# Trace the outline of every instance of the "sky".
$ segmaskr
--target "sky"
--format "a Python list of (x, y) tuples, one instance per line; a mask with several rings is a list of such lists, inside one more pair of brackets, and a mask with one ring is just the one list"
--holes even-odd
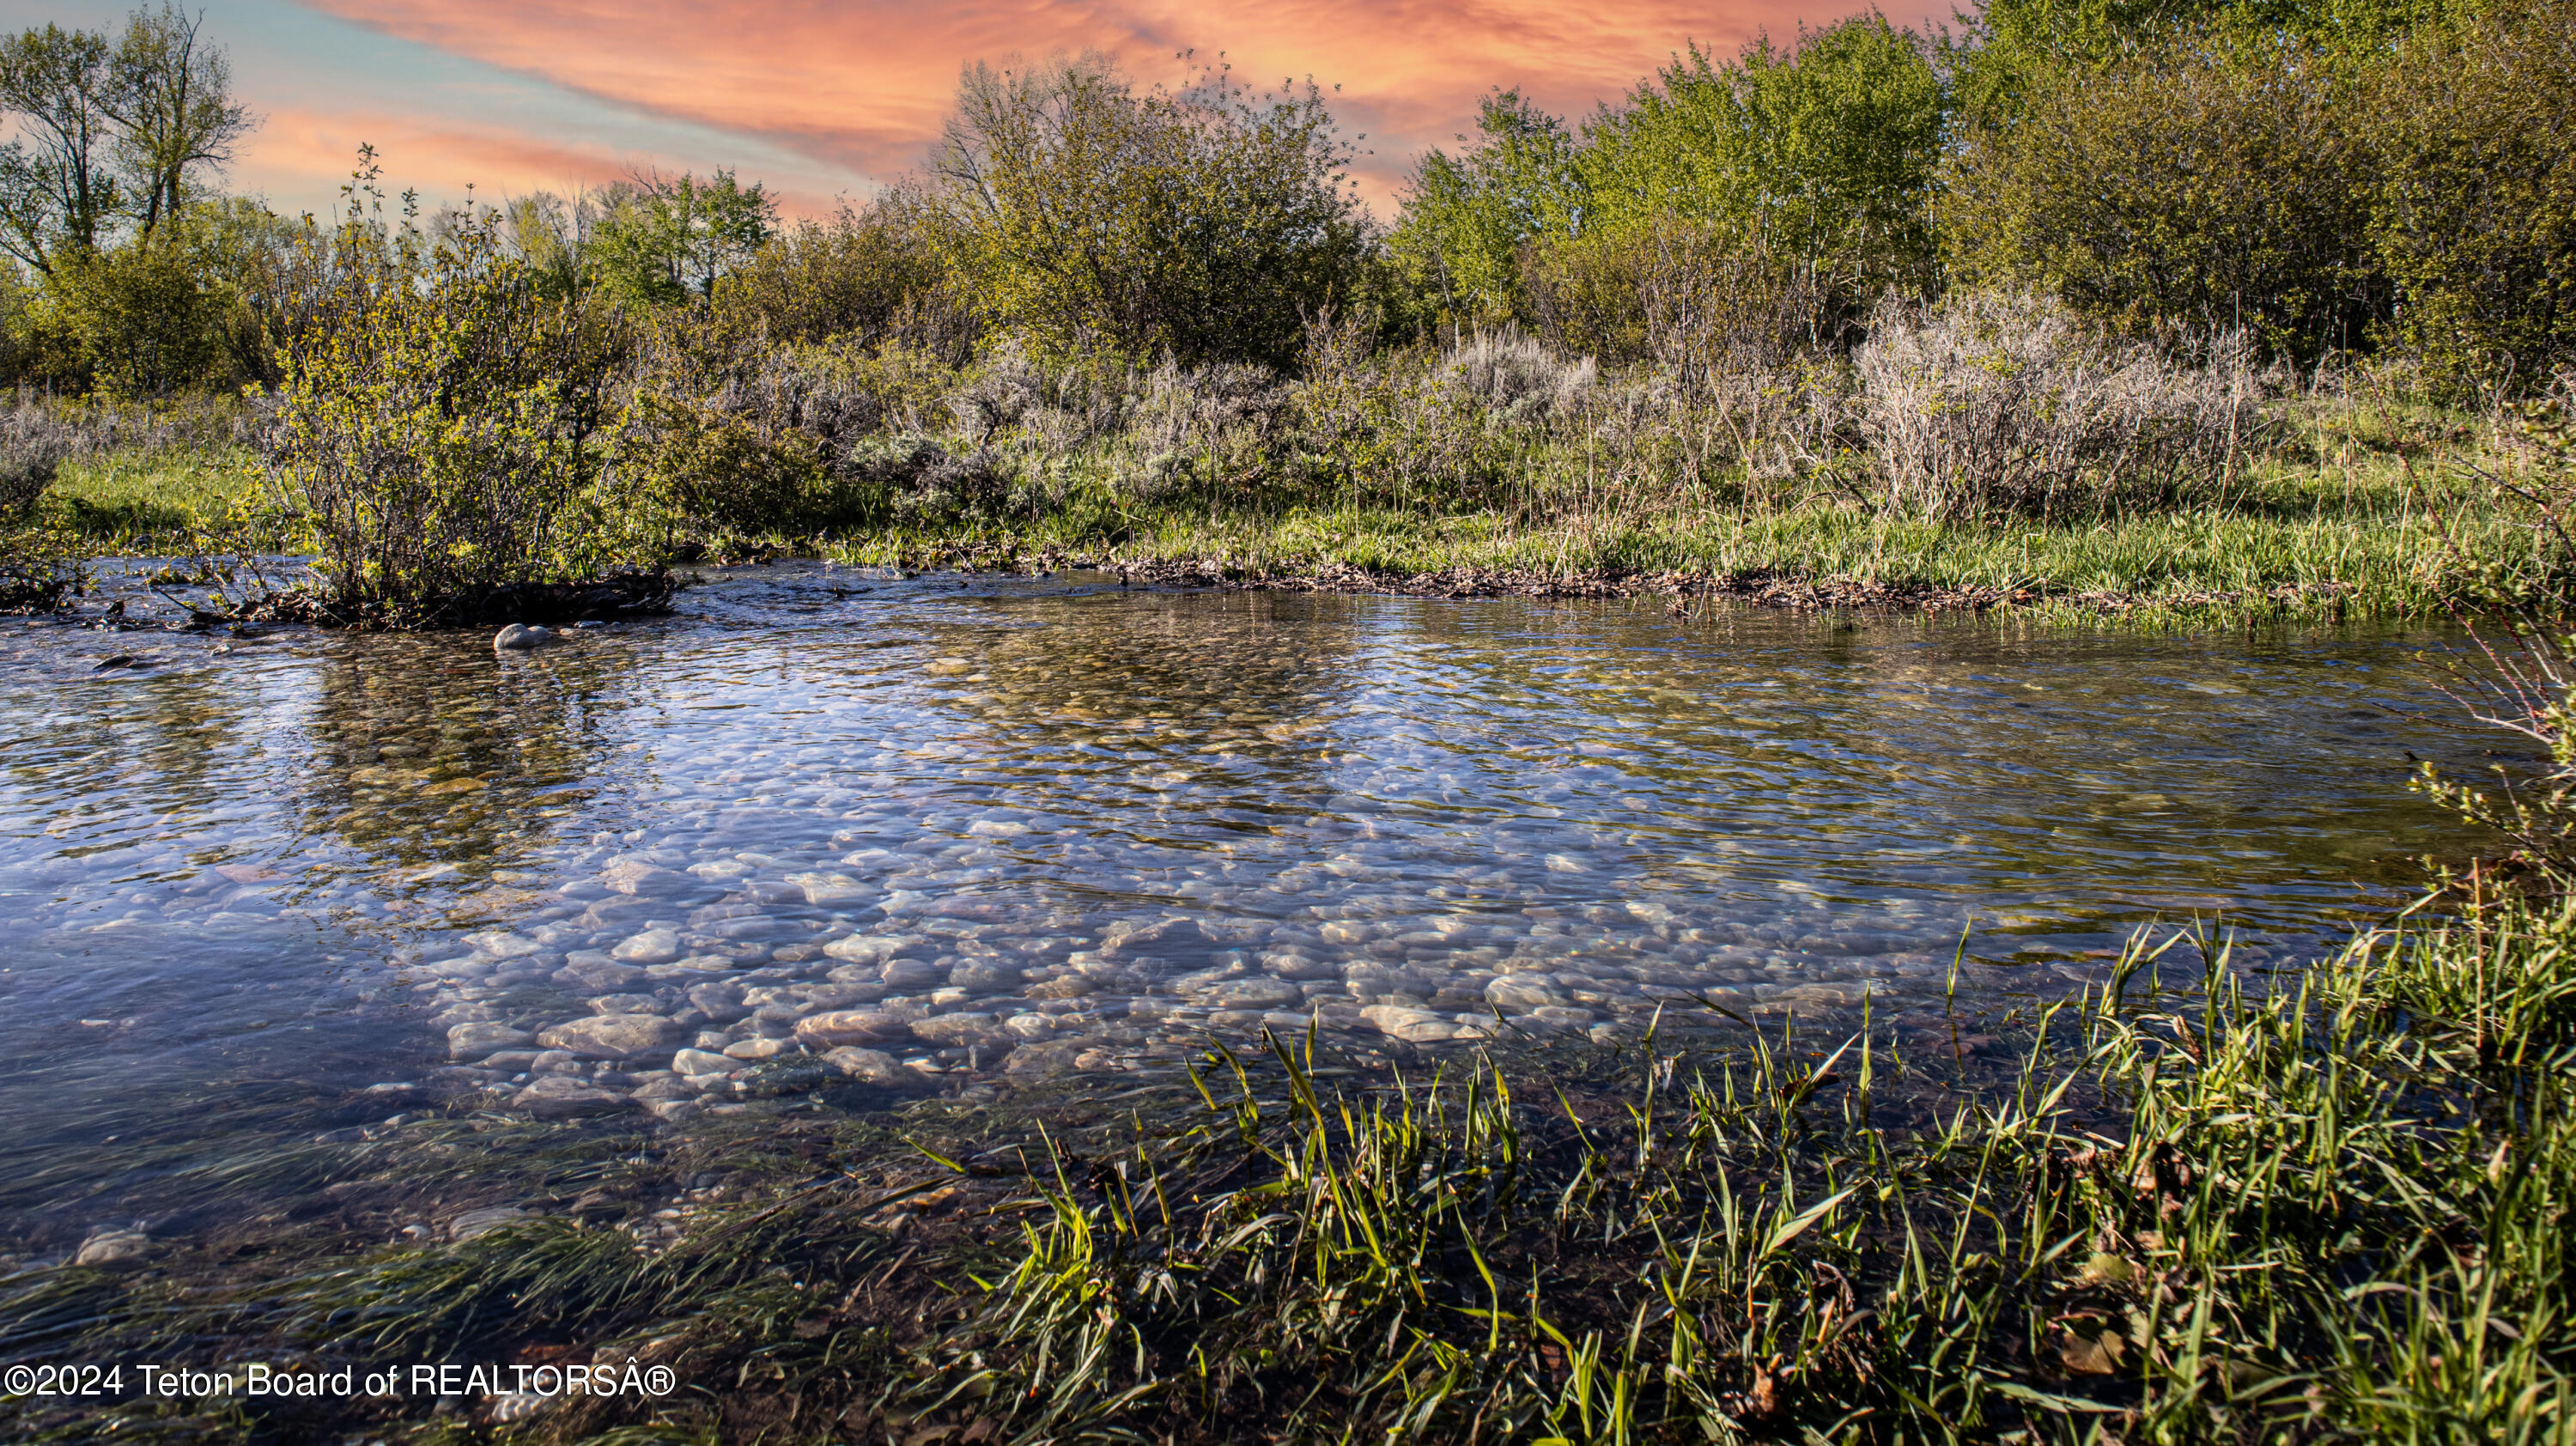
[[(1372, 209), (1387, 217), (1415, 156), (1471, 127), (1479, 98), (1495, 86), (1515, 86), (1551, 110), (1572, 116), (1618, 95), (1692, 41), (1727, 54), (1762, 29), (1781, 39), (1859, 7), (1855, 0), (1258, 0), (951, 0), (935, 5), (845, 0), (202, 0), (205, 34), (229, 51), (237, 91), (261, 119), (227, 174), (229, 186), (288, 212), (331, 209), (362, 141), (377, 147), (390, 189), (417, 188), (430, 204), (596, 185), (639, 169), (707, 172), (721, 167), (766, 184), (790, 215), (821, 215), (915, 166), (935, 139), (963, 65), (1090, 50), (1106, 53), (1142, 82), (1178, 82), (1220, 61), (1257, 88), (1310, 77), (1332, 92), (1334, 113), (1362, 151), (1356, 177)], [(0, 0), (0, 29), (58, 23), (112, 29), (131, 6), (94, 0)], [(1887, 7), (1898, 24), (1949, 11), (1917, 3)]]

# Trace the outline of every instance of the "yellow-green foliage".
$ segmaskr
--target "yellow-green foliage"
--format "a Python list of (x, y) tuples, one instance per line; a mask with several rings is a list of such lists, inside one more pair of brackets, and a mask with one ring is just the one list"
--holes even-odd
[(2356, 69), (2319, 47), (2268, 35), (2253, 39), (2196, 33), (2099, 69), (2069, 64), (2025, 81), (2031, 88), (2016, 114), (1972, 126), (1948, 161), (1942, 213), (1953, 281), (1967, 284), (2038, 283), (2092, 314), (2141, 332), (2170, 321), (2249, 328), (2271, 350), (2303, 358), (2360, 345), (2387, 307), (2388, 291), (2371, 250), (2365, 187), (2373, 167), (2358, 121)]
[(925, 178), (925, 203), (943, 254), (988, 322), (1056, 355), (1106, 348), (1136, 362), (1238, 360), (1285, 364), (1297, 354), (1304, 315), (1352, 297), (1366, 248), (1357, 207), (1341, 170), (1351, 156), (1317, 90), (1257, 98), (1216, 74), (1185, 90), (1137, 92), (1115, 73), (1087, 60), (999, 72), (980, 65), (967, 72), (941, 154)]
[(416, 269), (395, 263), (354, 223), (337, 236), (307, 243), (332, 249), (336, 276), (320, 304), (329, 319), (287, 345), (269, 454), (270, 472), (283, 500), (305, 516), (328, 604), (343, 621), (415, 622), (442, 617), (503, 585), (588, 576), (617, 560), (595, 499), (602, 389), (615, 359), (613, 341), (596, 318), (538, 294), (518, 264), (502, 256), (489, 226), (469, 228), (425, 256)]
[(2408, 42), (2385, 85), (2374, 117), (2381, 163), (2374, 195), (2379, 252), (2402, 298), (2395, 329), (2441, 382), (2458, 391), (2503, 385), (2526, 387), (2576, 361), (2576, 114), (2576, 14), (2561, 4), (2503, 5), (2496, 14), (2458, 27), (2421, 30)]

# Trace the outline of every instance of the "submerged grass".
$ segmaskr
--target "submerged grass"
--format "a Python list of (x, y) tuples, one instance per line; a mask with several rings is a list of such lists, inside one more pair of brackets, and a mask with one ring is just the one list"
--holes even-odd
[[(2576, 1193), (2576, 905), (2471, 899), (2446, 921), (2405, 920), (2263, 993), (2204, 942), (2191, 989), (2175, 993), (2161, 971), (2191, 962), (2184, 936), (2135, 941), (2106, 983), (1984, 1035), (1838, 1016), (1768, 1024), (1700, 1010), (1626, 1051), (1530, 1044), (1441, 1059), (1346, 1058), (1303, 1038), (1211, 1050), (1185, 1080), (1029, 1084), (1011, 1101), (944, 1100), (836, 1117), (809, 1110), (654, 1144), (598, 1126), (542, 1128), (461, 1114), (370, 1157), (366, 1189), (428, 1190), (442, 1168), (589, 1143), (549, 1176), (553, 1215), (461, 1243), (335, 1255), (238, 1248), (203, 1273), (23, 1272), (0, 1306), (12, 1358), (68, 1358), (153, 1345), (163, 1357), (371, 1364), (410, 1359), (671, 1364), (687, 1388), (664, 1399), (469, 1399), (468, 1415), (498, 1439), (541, 1441), (2251, 1441), (2576, 1442), (2576, 1346), (2567, 1255)], [(15, 1404), (24, 1438), (366, 1432), (384, 1439), (446, 1439), (468, 1423), (422, 1403), (232, 1401)]]

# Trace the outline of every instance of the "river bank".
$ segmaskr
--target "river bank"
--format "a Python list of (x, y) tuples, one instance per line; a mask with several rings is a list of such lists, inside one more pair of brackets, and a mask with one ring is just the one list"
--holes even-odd
[[(1169, 586), (1461, 596), (1712, 598), (1778, 607), (1998, 611), (2190, 628), (2343, 621), (2440, 619), (2492, 605), (2474, 590), (2500, 577), (2543, 588), (2553, 574), (2534, 532), (2508, 509), (2420, 499), (2388, 480), (2339, 495), (2310, 482), (2238, 512), (2146, 515), (2067, 524), (1949, 525), (1832, 508), (1753, 516), (1717, 510), (1646, 520), (1544, 527), (1480, 515), (1424, 515), (1382, 509), (1254, 511), (1071, 505), (1038, 525), (886, 530), (865, 536), (718, 536), (681, 551), (682, 562), (805, 555), (866, 567), (1019, 573), (1086, 568)], [(147, 501), (161, 475), (134, 461), (65, 481), (64, 527), (100, 557), (271, 550), (291, 541), (293, 519), (238, 512), (255, 493), (247, 472), (197, 460), (173, 468), (188, 494)]]

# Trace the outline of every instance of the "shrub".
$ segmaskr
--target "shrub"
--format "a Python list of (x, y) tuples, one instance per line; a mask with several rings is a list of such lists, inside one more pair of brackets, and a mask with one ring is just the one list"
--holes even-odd
[(2317, 47), (2270, 37), (2242, 42), (2204, 35), (2156, 47), (2101, 69), (2072, 64), (2038, 72), (2016, 114), (1972, 127), (1949, 162), (1942, 237), (1956, 284), (2045, 288), (2088, 315), (2140, 335), (2177, 318), (2208, 328), (2243, 326), (2267, 348), (2308, 362), (2330, 350), (2358, 347), (2390, 309), (2390, 289), (2371, 252), (2366, 201), (2370, 158), (2354, 123), (2357, 91), (2350, 68)]
[(780, 233), (716, 283), (708, 321), (719, 330), (780, 345), (839, 341), (878, 345), (897, 342), (927, 349), (958, 365), (969, 358), (977, 335), (969, 309), (949, 284), (918, 215), (897, 195), (860, 210), (845, 207), (829, 222), (804, 221)]
[(2116, 343), (2079, 321), (2063, 304), (2030, 292), (1954, 292), (1928, 311), (1890, 295), (1871, 318), (1870, 339), (1855, 353), (1862, 423), (1891, 508), (1947, 519), (1974, 520), (2009, 511), (2055, 518), (2178, 500), (2229, 465), (2256, 417), (2257, 386), (2242, 334), (2224, 333), (2207, 347), (2207, 366), (2180, 363), (2153, 345)]
[(1889, 284), (1918, 287), (1930, 281), (1933, 250), (1928, 208), (1945, 130), (1942, 84), (1924, 40), (1872, 11), (1799, 35), (1791, 47), (1760, 36), (1731, 62), (1717, 62), (1696, 48), (1593, 122), (1579, 166), (1587, 183), (1586, 228), (1613, 233), (1681, 222), (1715, 231), (1734, 251), (1760, 251), (1811, 274), (1830, 291), (1864, 300)]
[(30, 515), (65, 461), (87, 449), (79, 433), (60, 419), (55, 411), (24, 401), (0, 417), (0, 524), (20, 522)]
[(2379, 170), (2372, 225), (2379, 255), (2403, 294), (2395, 332), (2417, 353), (2437, 390), (2457, 398), (2493, 388), (2544, 385), (2552, 370), (2576, 362), (2576, 118), (2570, 118), (2569, 95), (2576, 92), (2576, 16), (2563, 6), (2516, 6), (2454, 29), (2427, 28), (2410, 39), (2374, 107)]
[(1492, 332), (1479, 332), (1448, 352), (1442, 363), (1442, 375), (1452, 388), (1482, 405), (1489, 425), (1507, 426), (1540, 423), (1575, 412), (1598, 381), (1597, 366), (1589, 355), (1569, 362), (1553, 355), (1536, 339), (1507, 328)]
[(1179, 92), (1137, 92), (1100, 63), (1056, 62), (1022, 73), (975, 67), (964, 78), (942, 152), (926, 179), (925, 213), (946, 261), (963, 279), (984, 318), (1054, 358), (1104, 350), (1142, 364), (1170, 355), (1186, 364), (1227, 359), (1283, 366), (1296, 357), (1304, 314), (1354, 293), (1369, 251), (1358, 206), (1342, 174), (1351, 156), (1318, 92), (1257, 98), (1215, 75)]
[(1558, 350), (1615, 360), (1656, 362), (1694, 389), (1706, 389), (1712, 369), (1775, 366), (1797, 351), (1832, 349), (1844, 332), (1848, 309), (1808, 268), (1780, 259), (1759, 246), (1740, 246), (1721, 230), (1704, 225), (1669, 221), (1534, 246), (1524, 266), (1524, 310), (1544, 338)]
[(318, 320), (283, 348), (277, 416), (265, 439), (267, 466), (276, 489), (310, 519), (323, 614), (337, 622), (411, 626), (473, 620), (496, 591), (518, 584), (585, 580), (615, 561), (594, 494), (599, 458), (593, 439), (618, 345), (608, 323), (539, 294), (521, 266), (503, 256), (490, 223), (469, 225), (410, 267), (391, 261), (355, 223), (335, 238), (307, 243), (331, 251), (332, 285), (320, 299)]
[(981, 447), (953, 453), (934, 438), (915, 434), (861, 437), (846, 451), (841, 462), (848, 476), (872, 488), (882, 500), (887, 517), (896, 523), (920, 527), (996, 521), (1017, 511), (1007, 473), (991, 450)]
[(224, 324), (232, 304), (210, 286), (204, 268), (177, 244), (139, 241), (117, 250), (59, 258), (47, 286), (48, 323), (69, 341), (96, 391), (118, 398), (160, 396), (185, 387), (221, 380), (225, 367)]

